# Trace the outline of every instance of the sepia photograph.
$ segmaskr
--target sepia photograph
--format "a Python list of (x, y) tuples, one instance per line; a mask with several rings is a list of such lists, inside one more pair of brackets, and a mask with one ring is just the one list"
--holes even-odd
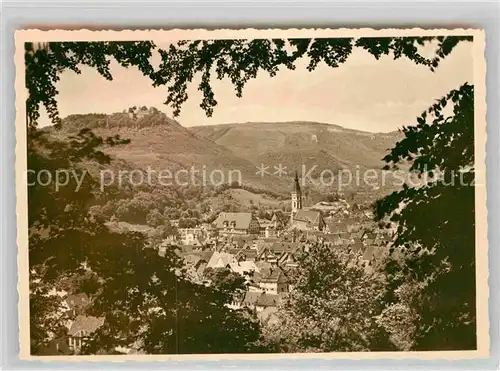
[(261, 359), (294, 357), (425, 357), (464, 358), (488, 355), (488, 260), (485, 171), (486, 111), (484, 32), (474, 29), (399, 29), (179, 30), (140, 31), (26, 30), (16, 32), (16, 166), (19, 282), (20, 354), (23, 358), (85, 360), (102, 357), (113, 360), (170, 359), (175, 356)]

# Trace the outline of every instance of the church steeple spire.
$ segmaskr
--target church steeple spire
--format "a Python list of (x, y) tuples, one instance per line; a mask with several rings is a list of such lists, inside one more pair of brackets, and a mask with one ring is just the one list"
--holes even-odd
[(297, 170), (295, 173), (294, 185), (294, 189), (292, 192), (292, 215), (296, 213), (298, 210), (302, 209), (302, 195), (300, 187), (298, 175)]

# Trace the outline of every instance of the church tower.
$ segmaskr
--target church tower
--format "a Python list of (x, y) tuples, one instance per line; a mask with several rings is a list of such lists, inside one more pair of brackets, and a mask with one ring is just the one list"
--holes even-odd
[(298, 175), (295, 171), (294, 189), (291, 194), (292, 204), (292, 218), (298, 210), (302, 209), (302, 195), (299, 183)]

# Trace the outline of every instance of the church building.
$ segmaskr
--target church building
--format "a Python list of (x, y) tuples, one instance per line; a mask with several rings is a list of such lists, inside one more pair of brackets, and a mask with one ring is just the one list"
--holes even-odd
[(294, 188), (291, 194), (292, 208), (290, 220), (290, 225), (292, 229), (294, 228), (300, 230), (311, 230), (322, 231), (325, 227), (325, 223), (320, 211), (304, 210), (303, 207), (303, 198), (300, 186), (297, 171), (295, 174)]

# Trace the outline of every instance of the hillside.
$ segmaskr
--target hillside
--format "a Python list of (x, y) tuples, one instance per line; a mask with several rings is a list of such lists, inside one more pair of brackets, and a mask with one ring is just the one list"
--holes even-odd
[[(95, 134), (103, 137), (119, 135), (123, 138), (130, 139), (130, 144), (116, 147), (106, 148), (106, 153), (142, 169), (149, 167), (156, 172), (170, 170), (173, 174), (180, 170), (184, 170), (179, 176), (180, 181), (192, 183), (190, 173), (185, 173), (192, 168), (196, 171), (195, 176), (195, 185), (229, 183), (238, 179), (238, 172), (241, 173), (242, 184), (255, 188), (275, 193), (288, 193), (290, 186), (286, 180), (275, 177), (261, 177), (256, 174), (256, 167), (254, 163), (209, 139), (194, 133), (159, 111), (154, 111), (134, 120), (126, 113), (117, 113), (110, 115), (71, 115), (63, 120), (64, 131), (68, 133), (75, 132), (85, 127), (91, 128)], [(210, 175), (213, 171), (213, 181), (210, 180)]]
[[(304, 165), (306, 174), (309, 170), (314, 169), (311, 173), (313, 179), (317, 179), (321, 176), (321, 172), (325, 171), (324, 179), (327, 180), (330, 170), (335, 176), (342, 170), (349, 170), (354, 177), (357, 171), (361, 174), (368, 169), (375, 169), (378, 173), (384, 164), (382, 159), (402, 136), (399, 132), (383, 133), (372, 133), (348, 129), (335, 125), (312, 122), (302, 122), (258, 123), (250, 122), (248, 123), (193, 127), (189, 129), (202, 137), (212, 140), (256, 164), (262, 163), (272, 167), (281, 164), (289, 170), (289, 176), (293, 176), (293, 170), (298, 170), (301, 174)], [(381, 189), (369, 189), (361, 182), (349, 188), (364, 193), (373, 193), (373, 197), (377, 197), (392, 190), (392, 186)], [(335, 180), (332, 186), (315, 185), (312, 188), (323, 193), (338, 186)]]
[(385, 133), (372, 133), (342, 128), (341, 126), (314, 122), (283, 122), (281, 123), (250, 123), (192, 127), (190, 130), (223, 146), (255, 162), (268, 161), (282, 161), (288, 166), (296, 167), (297, 161), (301, 160), (306, 163), (312, 156), (320, 168), (333, 162), (333, 166), (340, 168), (352, 167), (358, 165), (363, 168), (379, 168), (382, 164), (381, 160), (400, 137), (399, 132)]
[[(129, 145), (107, 148), (106, 153), (142, 169), (149, 167), (156, 171), (168, 170), (173, 171), (195, 168), (196, 185), (217, 183), (221, 181), (228, 183), (238, 179), (237, 173), (241, 173), (242, 184), (251, 190), (266, 191), (273, 194), (288, 195), (292, 188), (293, 173), (316, 169), (310, 173), (312, 179), (318, 180), (322, 172), (326, 171), (324, 178), (328, 184), (308, 184), (303, 189), (312, 197), (333, 192), (338, 188), (336, 176), (340, 170), (361, 171), (368, 169), (380, 170), (383, 164), (381, 160), (400, 138), (400, 133), (371, 133), (342, 128), (336, 125), (310, 122), (255, 123), (230, 124), (187, 128), (153, 108), (135, 113), (125, 112), (108, 115), (101, 114), (71, 115), (63, 120), (64, 131), (73, 132), (88, 126), (98, 135), (105, 136), (119, 135), (132, 141)], [(352, 184), (348, 188), (371, 199), (392, 189), (369, 190), (362, 184)], [(257, 166), (263, 164), (268, 167), (265, 177), (257, 174)], [(287, 174), (273, 174), (280, 163)], [(209, 178), (210, 172), (215, 171), (212, 183)], [(333, 182), (329, 182), (330, 174), (334, 174)], [(183, 173), (183, 181), (188, 180), (187, 174)]]

